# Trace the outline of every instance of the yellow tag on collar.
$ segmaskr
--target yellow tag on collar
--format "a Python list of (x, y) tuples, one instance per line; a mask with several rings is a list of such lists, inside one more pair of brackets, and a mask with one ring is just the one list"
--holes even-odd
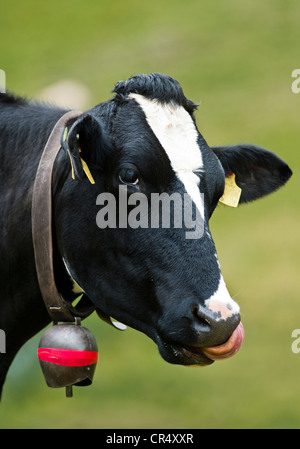
[(238, 206), (241, 194), (241, 188), (237, 186), (236, 182), (235, 181), (235, 175), (233, 172), (231, 175), (226, 177), (225, 180), (225, 185), (224, 192), (222, 196), (218, 201), (228, 206), (234, 207)]

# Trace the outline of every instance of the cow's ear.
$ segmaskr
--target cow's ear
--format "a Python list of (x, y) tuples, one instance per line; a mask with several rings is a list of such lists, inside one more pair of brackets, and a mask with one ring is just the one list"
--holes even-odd
[(242, 190), (239, 203), (242, 203), (254, 200), (275, 191), (286, 183), (292, 174), (291, 170), (285, 162), (273, 153), (265, 149), (253, 145), (241, 144), (240, 145), (217, 147), (210, 147), (218, 158), (223, 167), (226, 178), (235, 173), (235, 179), (236, 183)]
[(102, 150), (106, 145), (106, 141), (104, 137), (103, 128), (102, 124), (97, 118), (87, 112), (81, 116), (72, 124), (67, 124), (66, 128), (62, 136), (62, 146), (67, 152), (70, 158), (73, 179), (83, 179), (86, 174), (89, 179), (93, 184), (93, 178), (89, 167), (90, 165), (98, 167), (101, 163), (102, 154)]

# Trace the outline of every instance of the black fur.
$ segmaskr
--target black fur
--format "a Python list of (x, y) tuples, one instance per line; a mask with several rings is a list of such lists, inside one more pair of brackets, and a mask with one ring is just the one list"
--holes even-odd
[(247, 144), (221, 147), (212, 147), (213, 152), (217, 155), (224, 169), (226, 175), (231, 172), (235, 173), (237, 185), (242, 188), (240, 203), (248, 202), (266, 195), (276, 190), (286, 183), (292, 174), (292, 172), (288, 165), (272, 152), (256, 146)]
[(182, 106), (191, 114), (198, 106), (186, 98), (178, 81), (169, 76), (154, 73), (149, 75), (139, 75), (131, 77), (126, 82), (120, 81), (112, 91), (124, 97), (131, 93), (137, 93), (151, 99), (156, 99), (163, 103), (173, 103)]

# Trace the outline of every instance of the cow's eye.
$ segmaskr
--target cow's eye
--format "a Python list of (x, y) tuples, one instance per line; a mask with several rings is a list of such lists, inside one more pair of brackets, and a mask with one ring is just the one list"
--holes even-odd
[(136, 185), (139, 183), (139, 176), (138, 171), (132, 168), (122, 168), (119, 172), (119, 180), (123, 183), (125, 184)]

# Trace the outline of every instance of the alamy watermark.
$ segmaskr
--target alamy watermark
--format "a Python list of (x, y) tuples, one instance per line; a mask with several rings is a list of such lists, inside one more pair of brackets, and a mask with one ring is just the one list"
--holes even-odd
[(0, 329), (0, 353), (6, 353), (6, 335), (4, 331), (5, 330)]
[(0, 69), (0, 93), (5, 93), (6, 89), (6, 78), (4, 70)]
[(291, 347), (292, 351), (292, 352), (296, 354), (300, 352), (300, 329), (294, 329), (292, 332), (291, 337), (295, 339), (292, 343)]
[(296, 78), (295, 81), (292, 82), (292, 84), (291, 88), (293, 93), (298, 94), (300, 91), (300, 69), (294, 69), (291, 76), (293, 77), (291, 78)]
[(146, 195), (140, 192), (135, 192), (128, 196), (127, 185), (120, 185), (118, 199), (114, 194), (107, 192), (99, 194), (95, 203), (102, 207), (97, 214), (96, 219), (97, 226), (102, 229), (109, 228), (149, 228), (153, 229), (162, 228), (184, 228), (186, 239), (198, 239), (202, 237), (204, 232), (204, 194), (199, 192), (200, 198), (200, 206), (196, 207), (191, 198), (187, 193), (182, 194), (175, 192), (170, 195), (166, 193), (151, 193), (150, 198)]

